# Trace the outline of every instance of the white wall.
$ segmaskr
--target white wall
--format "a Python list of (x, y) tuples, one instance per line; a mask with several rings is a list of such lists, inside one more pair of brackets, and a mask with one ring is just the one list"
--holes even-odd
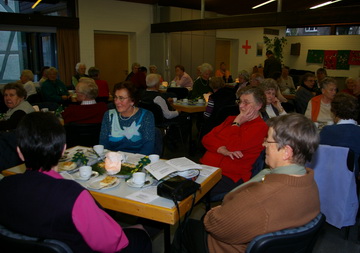
[(153, 10), (151, 5), (133, 3), (113, 0), (78, 0), (80, 28), (79, 30), (80, 40), (80, 60), (89, 66), (95, 66), (94, 51), (94, 31), (103, 31), (113, 33), (121, 33), (130, 35), (129, 52), (130, 53), (129, 66), (131, 66), (131, 63), (136, 61), (145, 66), (149, 66), (150, 62), (150, 36)]
[[(287, 44), (284, 50), (284, 62), (292, 68), (304, 70), (316, 71), (318, 68), (323, 67), (323, 64), (306, 63), (307, 54), (309, 49), (326, 50), (360, 50), (360, 35), (336, 35), (332, 36), (299, 36), (287, 37)], [(356, 77), (360, 76), (360, 66), (350, 65), (350, 70), (327, 70), (328, 76), (339, 77)], [(301, 43), (301, 47), (300, 56), (290, 56), (290, 49), (292, 43)]]
[[(232, 66), (230, 70), (233, 77), (237, 77), (239, 71), (245, 70), (251, 73), (254, 66), (258, 66), (259, 64), (264, 65), (266, 49), (265, 43), (263, 49), (263, 56), (256, 56), (257, 43), (263, 43), (263, 35), (264, 28), (244, 28), (242, 29), (231, 29), (217, 30), (216, 37), (224, 39), (238, 40), (238, 43), (232, 43), (232, 46), (236, 46), (238, 48), (232, 48), (232, 53), (231, 57), (233, 63), (233, 59), (238, 61), (237, 69)], [(278, 29), (280, 32), (280, 37), (285, 36), (285, 28), (281, 27), (271, 27), (271, 29)], [(248, 40), (248, 44), (252, 47), (248, 50), (248, 54), (245, 54), (245, 50), (241, 47), (246, 44), (246, 40)], [(271, 35), (266, 35), (270, 38), (276, 37)]]
[[(283, 63), (291, 68), (302, 70), (316, 71), (318, 68), (323, 67), (323, 64), (312, 64), (306, 63), (307, 53), (309, 49), (330, 50), (360, 50), (360, 35), (338, 35), (334, 36), (298, 36), (286, 37), (287, 43), (282, 54), (284, 55)], [(266, 58), (265, 53), (266, 48), (264, 44), (263, 57), (256, 56), (256, 47), (257, 42), (263, 42), (263, 28), (246, 28), (242, 29), (237, 29), (217, 30), (216, 37), (230, 39), (239, 41), (238, 50), (238, 69), (230, 69), (234, 77), (239, 70), (245, 69), (251, 73), (253, 67), (263, 63)], [(327, 70), (329, 76), (340, 77), (356, 77), (360, 76), (360, 66), (350, 65), (350, 70)], [(290, 55), (291, 43), (301, 43), (301, 47), (300, 56), (294, 56)], [(245, 43), (247, 39), (252, 48), (249, 51), (247, 55), (242, 47)], [(273, 29), (280, 29), (280, 37), (285, 36), (285, 27), (270, 27)], [(270, 39), (275, 36), (267, 35)], [(236, 58), (236, 55), (232, 56)]]

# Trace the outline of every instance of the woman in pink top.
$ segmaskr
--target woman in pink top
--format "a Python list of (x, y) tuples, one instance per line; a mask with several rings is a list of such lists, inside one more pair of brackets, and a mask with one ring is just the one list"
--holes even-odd
[(144, 230), (132, 228), (122, 229), (117, 222), (113, 220), (81, 185), (72, 180), (65, 180), (58, 172), (58, 161), (66, 149), (65, 139), (65, 132), (58, 119), (51, 113), (36, 112), (26, 115), (20, 123), (16, 131), (18, 139), (18, 146), (17, 150), (20, 158), (24, 161), (27, 169), (25, 173), (7, 177), (0, 181), (0, 200), (2, 204), (0, 208), (0, 224), (14, 231), (31, 236), (55, 239), (65, 242), (74, 252), (151, 252), (151, 241)]
[(177, 82), (176, 83), (176, 86), (183, 87), (192, 87), (193, 85), (193, 81), (191, 77), (185, 72), (184, 66), (180, 65), (176, 65), (175, 68), (175, 73), (176, 75), (173, 81)]

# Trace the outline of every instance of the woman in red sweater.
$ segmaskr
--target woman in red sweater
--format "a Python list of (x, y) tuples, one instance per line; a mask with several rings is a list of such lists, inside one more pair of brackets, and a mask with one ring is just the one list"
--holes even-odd
[(230, 116), (220, 125), (216, 127), (209, 133), (203, 137), (202, 142), (207, 151), (200, 161), (204, 164), (221, 168), (223, 177), (220, 182), (211, 190), (210, 194), (213, 201), (221, 200), (225, 194), (237, 186), (249, 180), (251, 176), (252, 166), (263, 149), (262, 143), (267, 134), (268, 128), (266, 124), (259, 115), (259, 110), (263, 108), (266, 104), (266, 99), (263, 91), (257, 87), (248, 86), (239, 91), (240, 102), (239, 105), (240, 114), (236, 116)]

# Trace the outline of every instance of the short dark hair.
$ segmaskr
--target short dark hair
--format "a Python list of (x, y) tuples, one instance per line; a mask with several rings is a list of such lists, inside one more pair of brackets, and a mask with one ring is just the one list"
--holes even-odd
[(319, 136), (318, 131), (314, 123), (302, 114), (294, 113), (289, 114), (271, 118), (267, 121), (269, 127), (273, 128), (274, 132), (273, 136), (272, 136), (277, 143), (279, 150), (287, 145), (291, 147), (293, 151), (293, 158), (292, 162), (301, 165), (305, 165), (306, 161), (310, 161), (319, 144)]
[(213, 77), (210, 79), (209, 86), (214, 90), (215, 90), (225, 87), (225, 83), (222, 77)]
[(320, 83), (320, 87), (323, 89), (325, 89), (329, 84), (333, 84), (337, 85), (337, 83), (335, 79), (333, 78), (327, 77), (323, 79)]
[(320, 68), (318, 69), (317, 69), (316, 73), (319, 74), (317, 73), (322, 73), (326, 75), (327, 77), (327, 72), (325, 68)]
[(53, 114), (49, 112), (34, 112), (25, 115), (18, 125), (16, 130), (17, 140), (17, 144), (25, 160), (25, 164), (28, 169), (37, 171), (41, 169), (48, 172), (53, 167), (57, 165), (66, 143), (66, 138), (65, 131), (58, 118)]
[(176, 64), (175, 69), (178, 68), (183, 71), (185, 71), (185, 69), (183, 65), (177, 65)]
[(114, 85), (113, 91), (113, 95), (115, 95), (115, 92), (118, 90), (125, 89), (128, 91), (129, 95), (129, 96), (136, 106), (137, 102), (138, 104), (139, 98), (139, 92), (137, 88), (136, 88), (134, 84), (129, 81), (123, 81), (125, 82), (118, 83)]
[(358, 101), (355, 97), (351, 95), (346, 93), (340, 92), (341, 93), (337, 93), (331, 103), (331, 112), (335, 115), (333, 116), (337, 117), (341, 119), (352, 119), (356, 120), (359, 114), (359, 105)]
[(97, 68), (95, 67), (91, 67), (88, 69), (88, 73), (89, 77), (93, 78), (94, 77), (98, 77), (98, 76), (100, 72), (101, 71)]
[(260, 88), (256, 86), (247, 86), (243, 88), (241, 88), (238, 92), (238, 97), (240, 97), (242, 95), (252, 94), (257, 104), (261, 104), (262, 106), (260, 110), (264, 109), (266, 105), (266, 97), (264, 91)]
[(308, 72), (304, 74), (301, 78), (301, 84), (304, 84), (305, 80), (306, 82), (308, 78), (311, 77), (315, 78), (315, 74), (311, 73), (312, 72)]
[(16, 91), (16, 95), (21, 98), (26, 98), (27, 94), (27, 93), (22, 84), (16, 83), (9, 83), (5, 85), (3, 89), (3, 93), (7, 90), (15, 89), (14, 90)]

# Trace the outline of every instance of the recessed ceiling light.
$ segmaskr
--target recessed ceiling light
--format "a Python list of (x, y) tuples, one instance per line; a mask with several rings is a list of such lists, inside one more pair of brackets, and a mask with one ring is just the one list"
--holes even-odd
[(275, 1), (277, 0), (271, 0), (267, 1), (258, 5), (257, 5), (251, 8), (254, 9), (258, 8), (262, 6), (270, 3)]
[(37, 2), (35, 2), (33, 6), (30, 8), (34, 9), (42, 0), (37, 0)]

